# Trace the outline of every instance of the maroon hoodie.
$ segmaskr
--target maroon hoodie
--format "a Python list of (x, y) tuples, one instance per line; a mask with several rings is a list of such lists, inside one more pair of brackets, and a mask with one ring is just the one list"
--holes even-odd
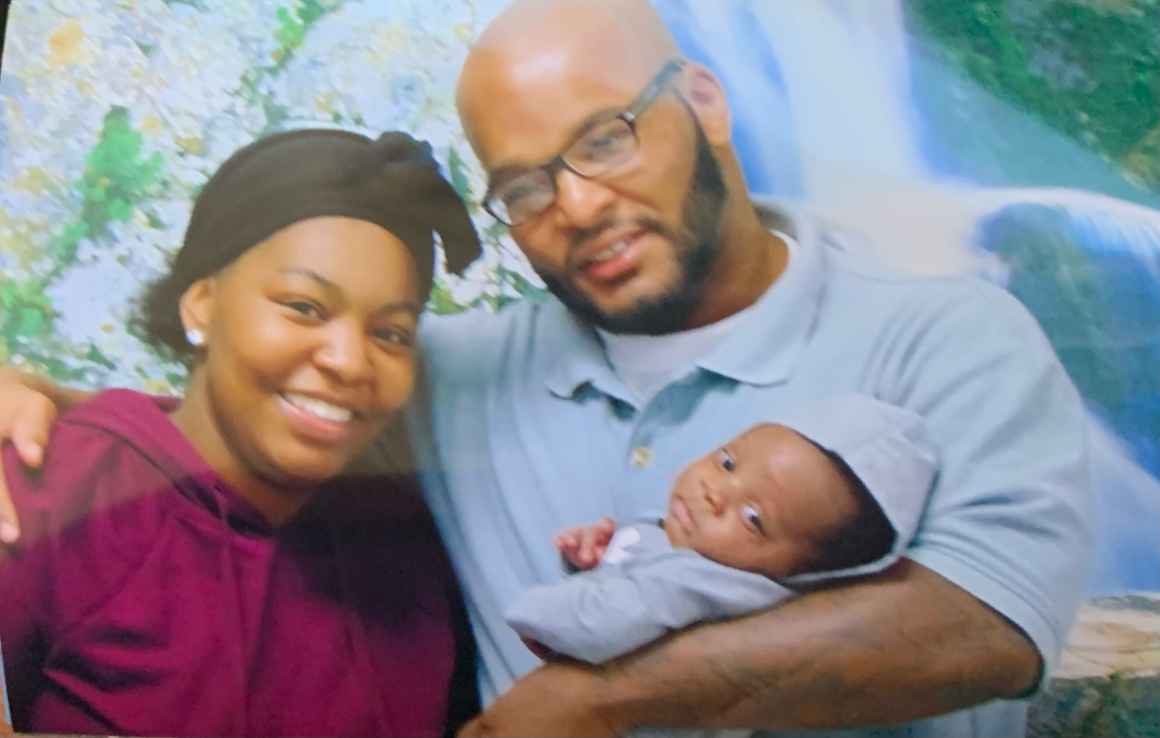
[(183, 736), (417, 736), (442, 734), (447, 724), (453, 671), (462, 648), (461, 611), (449, 569), (426, 511), (408, 486), (370, 477), (331, 484), (292, 522), (276, 530), (208, 468), (155, 399), (128, 391), (111, 391), (71, 411), (57, 424), (42, 473), (25, 473), (11, 448), (4, 449), (4, 466), (24, 532), (20, 549), (0, 556), (0, 633), (16, 729), (27, 732)]

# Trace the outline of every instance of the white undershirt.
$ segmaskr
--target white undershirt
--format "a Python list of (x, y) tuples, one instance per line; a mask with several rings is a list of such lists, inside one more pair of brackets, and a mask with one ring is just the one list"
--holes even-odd
[[(700, 328), (657, 336), (633, 334), (613, 334), (597, 327), (597, 332), (603, 342), (609, 361), (617, 375), (641, 405), (647, 404), (666, 385), (690, 371), (700, 359), (708, 355), (743, 322), (754, 309), (754, 304), (720, 321)], [(787, 244), (791, 261), (798, 248), (796, 241), (784, 233), (772, 231)]]

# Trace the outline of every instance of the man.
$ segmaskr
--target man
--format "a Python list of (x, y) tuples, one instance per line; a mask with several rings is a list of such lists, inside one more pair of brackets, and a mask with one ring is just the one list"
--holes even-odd
[[(730, 142), (730, 113), (720, 84), (707, 69), (681, 61), (672, 39), (644, 0), (519, 0), (490, 25), (466, 60), (457, 95), (463, 126), (489, 177), (488, 209), (502, 221), (558, 299), (514, 306), (494, 316), (475, 313), (427, 321), (423, 338), (427, 377), (411, 420), (428, 496), (465, 588), (480, 648), (482, 688), (493, 704), (464, 732), (503, 735), (615, 735), (640, 726), (739, 727), (792, 731), (899, 724), (899, 735), (1013, 735), (1022, 733), (1026, 707), (1010, 700), (1033, 692), (1054, 660), (1079, 602), (1090, 541), (1083, 411), (1076, 393), (1034, 322), (1010, 296), (975, 281), (907, 279), (883, 273), (844, 250), (840, 235), (753, 206)], [(503, 607), (523, 589), (561, 577), (551, 532), (610, 514), (623, 521), (661, 508), (675, 470), (740, 431), (785, 409), (839, 391), (863, 392), (922, 415), (941, 454), (940, 475), (909, 557), (881, 576), (806, 594), (781, 607), (742, 619), (695, 627), (600, 668), (562, 662), (541, 666), (502, 621)], [(43, 400), (8, 381), (0, 393), (27, 406), (15, 438), (19, 446), (47, 427)]]

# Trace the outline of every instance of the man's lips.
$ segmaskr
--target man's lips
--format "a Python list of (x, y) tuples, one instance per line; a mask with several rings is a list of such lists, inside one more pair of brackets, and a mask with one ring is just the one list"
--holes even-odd
[(587, 278), (599, 282), (614, 282), (623, 278), (633, 271), (639, 265), (643, 237), (649, 232), (639, 229), (623, 232), (612, 237), (602, 238), (599, 243), (583, 248), (577, 255), (575, 262), (578, 266), (578, 271)]

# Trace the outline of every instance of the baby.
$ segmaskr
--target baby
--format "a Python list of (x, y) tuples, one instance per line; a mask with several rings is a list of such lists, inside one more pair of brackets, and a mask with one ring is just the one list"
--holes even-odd
[(567, 563), (582, 571), (559, 582), (529, 589), (507, 610), (507, 621), (539, 656), (560, 655), (598, 664), (639, 648), (671, 631), (702, 621), (728, 618), (771, 607), (795, 593), (789, 587), (877, 572), (895, 563), (913, 536), (935, 474), (935, 455), (920, 418), (910, 412), (862, 395), (850, 395), (825, 402), (783, 419), (781, 423), (757, 425), (684, 469), (671, 491), (666, 514), (617, 529), (612, 520), (565, 530), (554, 541)]

